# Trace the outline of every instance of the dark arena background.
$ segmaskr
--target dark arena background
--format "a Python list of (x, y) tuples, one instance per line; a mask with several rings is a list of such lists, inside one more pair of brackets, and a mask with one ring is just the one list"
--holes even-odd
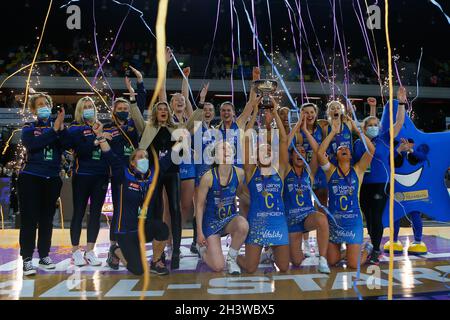
[[(385, 19), (387, 0), (85, 0), (9, 0), (0, 2), (0, 181), (0, 300), (103, 300), (116, 299), (177, 300), (260, 300), (261, 305), (270, 300), (449, 300), (450, 244), (450, 49), (450, 0), (388, 0), (388, 31)], [(182, 82), (189, 80), (183, 99), (189, 100), (194, 111), (200, 107), (201, 88), (209, 82), (206, 98), (214, 107), (213, 126), (223, 124), (222, 103), (230, 100), (235, 107), (235, 119), (244, 113), (250, 119), (244, 108), (250, 99), (255, 67), (259, 67), (259, 79), (276, 79), (278, 87), (272, 93), (280, 107), (288, 107), (287, 128), (292, 129), (301, 115), (300, 106), (313, 102), (318, 108), (318, 118), (327, 123), (327, 104), (338, 100), (358, 126), (353, 132), (353, 142), (363, 132), (363, 120), (370, 115), (377, 117), (382, 128), (389, 128), (390, 76), (392, 81), (392, 98), (396, 100), (399, 86), (406, 88), (406, 118), (393, 148), (395, 155), (401, 138), (409, 139), (408, 162), (391, 171), (395, 181), (385, 178), (383, 196), (386, 201), (378, 217), (384, 225), (379, 255), (352, 269), (346, 259), (330, 266), (330, 273), (319, 272), (318, 230), (311, 231), (299, 249), (305, 257), (299, 266), (290, 265), (285, 273), (270, 259), (260, 261), (256, 271), (231, 275), (226, 261), (221, 271), (215, 270), (198, 256), (193, 230), (194, 211), (198, 204), (193, 194), (194, 185), (178, 181), (178, 209), (182, 226), (178, 269), (172, 262), (175, 253), (170, 245), (174, 232), (174, 221), (165, 250), (167, 276), (144, 270), (144, 275), (134, 275), (122, 262), (114, 270), (106, 259), (111, 255), (110, 235), (115, 219), (113, 201), (114, 175), (106, 178), (106, 194), (99, 217), (93, 217), (93, 195), (82, 210), (80, 248), (84, 253), (92, 219), (100, 219), (100, 228), (92, 251), (98, 264), (87, 261), (83, 267), (75, 265), (73, 256), (75, 203), (84, 189), (74, 185), (74, 175), (78, 175), (80, 150), (73, 145), (62, 152), (59, 177), (63, 183), (51, 215), (53, 226), (49, 256), (52, 266), (44, 267), (37, 250), (30, 260), (36, 268), (34, 275), (26, 275), (23, 246), (28, 220), (34, 220), (34, 238), (45, 238), (44, 222), (36, 222), (41, 208), (33, 205), (40, 188), (40, 184), (19, 187), (21, 175), (46, 177), (35, 172), (30, 174), (28, 162), (43, 162), (36, 150), (23, 140), (26, 128), (34, 127), (34, 139), (46, 130), (26, 104), (34, 94), (50, 95), (54, 105), (66, 110), (62, 125), (69, 134), (76, 118), (75, 109), (80, 98), (90, 97), (96, 108), (96, 117), (105, 127), (116, 119), (111, 108), (116, 98), (132, 99), (124, 78), (129, 78), (134, 89), (138, 91), (136, 75), (130, 66), (142, 74), (145, 91), (140, 97), (142, 117), (150, 122), (152, 104), (158, 79), (164, 82), (169, 99), (182, 89)], [(393, 241), (394, 224), (389, 222), (389, 191), (393, 183), (395, 196), (392, 217), (400, 227), (397, 243), (390, 248), (388, 241)], [(227, 261), (234, 233), (224, 231), (218, 246)], [(372, 242), (366, 212), (362, 212), (364, 243)], [(156, 244), (148, 242), (144, 251), (150, 269)], [(170, 222), (169, 201), (161, 196), (158, 203), (164, 208), (164, 222)], [(419, 164), (411, 162), (409, 155), (419, 150), (427, 155)], [(243, 219), (243, 197), (237, 196), (236, 215)], [(260, 110), (257, 120), (259, 130), (270, 112)], [(167, 45), (173, 54), (170, 62), (163, 61)], [(161, 66), (168, 67), (164, 74), (158, 74), (158, 58)], [(238, 253), (244, 257), (246, 245), (241, 243)], [(20, 201), (28, 203), (31, 216), (23, 213), (26, 206)], [(376, 98), (375, 106), (368, 105), (368, 97)], [(137, 207), (140, 211), (149, 186)], [(156, 29), (157, 19), (161, 19), (163, 28)], [(87, 124), (83, 135), (93, 128)], [(103, 141), (96, 136), (95, 147)], [(147, 215), (154, 215), (150, 205)], [(385, 148), (389, 155), (389, 138)], [(355, 198), (359, 208), (359, 191)], [(193, 310), (181, 309), (186, 315)], [(167, 198), (172, 198), (166, 185)], [(167, 16), (162, 15), (167, 4)], [(161, 47), (162, 57), (156, 54)], [(186, 208), (186, 194), (190, 205)]]

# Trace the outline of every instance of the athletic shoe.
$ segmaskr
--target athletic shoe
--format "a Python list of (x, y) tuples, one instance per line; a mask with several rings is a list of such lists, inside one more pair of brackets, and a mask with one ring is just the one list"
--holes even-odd
[(366, 242), (364, 245), (364, 249), (363, 250), (367, 252), (367, 257), (368, 257), (372, 254), (374, 246), (373, 248), (373, 246), (370, 242)]
[(375, 265), (379, 265), (379, 260), (381, 253), (379, 250), (373, 250), (371, 254), (368, 257), (368, 262), (371, 264)]
[[(401, 242), (399, 241), (395, 242), (394, 243), (394, 254), (399, 254), (403, 253), (403, 246)], [(390, 241), (386, 242), (383, 248), (384, 252), (389, 253)]]
[(418, 242), (414, 241), (408, 248), (408, 254), (415, 255), (422, 255), (427, 254), (427, 247), (425, 243), (423, 242)]
[(228, 272), (231, 275), (239, 275), (241, 274), (241, 270), (238, 264), (237, 263), (236, 259), (234, 259), (228, 255), (227, 256), (226, 261)]
[(327, 259), (325, 257), (321, 256), (319, 258), (319, 262), (318, 269), (320, 273), (322, 273), (329, 274), (330, 272), (329, 265), (328, 267)]
[(261, 264), (268, 263), (272, 263), (274, 260), (272, 248), (269, 247), (268, 249), (262, 252), (260, 258), (260, 262)]
[(311, 249), (310, 245), (309, 240), (304, 240), (306, 241), (303, 241), (304, 246), (303, 247), (303, 251), (304, 255), (306, 258), (311, 257)]
[(85, 253), (84, 257), (86, 261), (87, 261), (89, 265), (94, 266), (99, 266), (101, 265), (101, 261), (99, 261), (96, 255), (92, 249), (91, 251), (85, 252)]
[(23, 275), (26, 276), (35, 275), (36, 273), (36, 269), (33, 265), (32, 263), (32, 259), (30, 258), (23, 260)]
[(118, 247), (117, 245), (111, 245), (109, 249), (108, 256), (106, 261), (109, 267), (114, 270), (118, 270), (119, 268), (120, 258), (114, 253), (115, 251)]
[(195, 241), (194, 243), (193, 241), (190, 247), (190, 252), (194, 254), (198, 254), (199, 253), (197, 249)]
[(83, 252), (79, 249), (72, 253), (72, 258), (75, 266), (81, 267), (82, 266), (86, 265), (86, 262), (83, 256)]
[(171, 270), (179, 269), (180, 255), (180, 253), (178, 252), (174, 252), (172, 253), (171, 262)]
[(162, 267), (158, 262), (161, 262), (161, 260), (159, 260), (156, 262), (151, 261), (150, 268), (150, 272), (159, 275), (168, 275), (169, 273), (169, 271), (163, 262), (162, 266), (163, 265)]
[(39, 261), (39, 267), (44, 268), (42, 269), (47, 269), (49, 270), (57, 268), (49, 256), (46, 257), (42, 258)]

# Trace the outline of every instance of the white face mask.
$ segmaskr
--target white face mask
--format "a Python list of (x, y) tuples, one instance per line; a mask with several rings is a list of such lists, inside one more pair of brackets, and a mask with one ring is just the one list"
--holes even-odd
[(367, 128), (366, 134), (369, 138), (373, 138), (377, 136), (378, 136), (379, 132), (379, 127), (377, 126), (371, 126)]

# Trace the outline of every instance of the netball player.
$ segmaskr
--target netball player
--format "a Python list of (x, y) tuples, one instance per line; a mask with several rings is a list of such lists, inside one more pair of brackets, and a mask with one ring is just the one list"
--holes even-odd
[[(363, 226), (362, 215), (359, 203), (359, 193), (364, 174), (371, 161), (375, 149), (371, 141), (363, 135), (359, 138), (365, 139), (368, 149), (357, 163), (352, 166), (351, 161), (352, 155), (349, 147), (344, 143), (336, 148), (336, 165), (330, 162), (325, 154), (331, 142), (338, 135), (342, 128), (340, 119), (333, 119), (330, 133), (321, 144), (318, 152), (319, 163), (325, 172), (328, 184), (329, 198), (329, 209), (335, 221), (330, 221), (330, 242), (327, 252), (329, 265), (336, 265), (341, 259), (341, 254), (340, 250), (343, 243), (347, 244), (347, 265), (351, 268), (357, 268), (359, 255), (361, 254), (361, 247), (363, 243)], [(360, 263), (363, 264), (372, 250), (371, 244), (367, 243), (362, 253)], [(353, 130), (357, 131), (356, 124), (353, 120), (350, 120)]]
[[(275, 263), (279, 270), (283, 272), (287, 271), (289, 267), (289, 247), (288, 230), (284, 212), (283, 197), (283, 181), (288, 171), (289, 163), (288, 164), (287, 136), (282, 122), (277, 112), (278, 106), (275, 100), (271, 97), (273, 107), (272, 112), (279, 131), (279, 140), (273, 138), (272, 145), (258, 141), (256, 150), (259, 154), (255, 157), (251, 157), (250, 152), (251, 144), (249, 134), (245, 135), (244, 167), (248, 189), (250, 194), (250, 206), (247, 218), (249, 225), (249, 232), (245, 244), (245, 256), (238, 256), (238, 262), (241, 268), (250, 273), (254, 273), (259, 265), (262, 248), (266, 246), (272, 247)], [(254, 105), (253, 115), (246, 128), (253, 128), (258, 112), (259, 103)], [(272, 147), (279, 147), (279, 160), (274, 154)]]
[(197, 234), (197, 246), (202, 258), (207, 264), (212, 269), (216, 272), (223, 270), (225, 263), (222, 251), (221, 241), (221, 237), (227, 234), (231, 234), (231, 245), (226, 260), (228, 273), (236, 275), (242, 272), (236, 260), (240, 249), (247, 236), (248, 230), (248, 224), (245, 218), (238, 214), (236, 208), (236, 195), (242, 192), (243, 187), (244, 173), (242, 169), (232, 165), (234, 153), (233, 149), (229, 142), (223, 140), (216, 143), (215, 148), (215, 159), (216, 163), (201, 179), (198, 190), (196, 206)]

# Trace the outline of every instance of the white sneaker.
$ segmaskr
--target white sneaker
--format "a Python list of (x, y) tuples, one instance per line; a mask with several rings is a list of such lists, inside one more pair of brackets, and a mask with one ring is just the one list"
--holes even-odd
[(39, 267), (50, 270), (56, 268), (56, 266), (53, 262), (49, 256), (42, 258), (39, 261)]
[(260, 258), (260, 262), (261, 264), (268, 263), (272, 263), (274, 260), (272, 248), (269, 247), (269, 248), (261, 253)]
[(234, 275), (239, 275), (241, 274), (241, 270), (238, 264), (237, 263), (236, 259), (234, 259), (228, 255), (227, 256), (226, 261), (228, 272), (229, 274)]
[(87, 261), (89, 265), (95, 266), (99, 266), (101, 265), (101, 261), (99, 261), (96, 255), (92, 249), (91, 251), (85, 252), (85, 253), (84, 257), (86, 261)]
[(311, 249), (309, 241), (309, 238), (308, 240), (304, 240), (303, 243), (303, 252), (305, 257), (307, 258), (311, 257)]
[(72, 253), (72, 258), (75, 266), (81, 267), (82, 266), (86, 265), (86, 262), (83, 256), (83, 251), (82, 253), (81, 249), (79, 249)]
[(32, 260), (31, 258), (28, 259), (23, 261), (23, 274), (24, 276), (35, 275), (36, 273), (36, 269), (33, 265)]
[(322, 256), (319, 257), (319, 262), (318, 269), (320, 273), (330, 274), (330, 271), (326, 258)]

